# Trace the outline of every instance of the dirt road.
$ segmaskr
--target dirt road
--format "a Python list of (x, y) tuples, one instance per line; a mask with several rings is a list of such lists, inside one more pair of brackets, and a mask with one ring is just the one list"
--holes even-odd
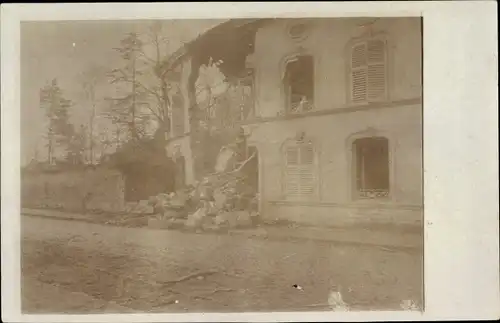
[[(324, 242), (272, 241), (237, 236), (196, 234), (139, 228), (125, 228), (24, 216), (22, 220), (22, 262), (23, 280), (22, 285), (23, 311), (27, 313), (93, 313), (129, 311), (140, 312), (191, 312), (195, 311), (214, 312), (320, 310), (327, 309), (326, 304), (329, 292), (339, 287), (345, 301), (353, 307), (367, 310), (382, 309), (399, 309), (400, 301), (410, 299), (420, 302), (422, 283), (421, 254), (382, 250), (371, 247), (342, 246)], [(294, 285), (303, 287), (298, 290)]]

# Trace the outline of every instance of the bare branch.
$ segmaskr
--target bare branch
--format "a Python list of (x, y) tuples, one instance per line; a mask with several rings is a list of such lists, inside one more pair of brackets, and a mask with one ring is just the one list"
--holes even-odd
[(140, 54), (138, 55), (145, 59), (150, 63), (154, 64), (158, 63), (156, 61), (145, 54), (144, 51), (140, 50), (136, 53)]
[(163, 121), (163, 118), (155, 111), (154, 110), (150, 105), (145, 105), (148, 110), (160, 121)]

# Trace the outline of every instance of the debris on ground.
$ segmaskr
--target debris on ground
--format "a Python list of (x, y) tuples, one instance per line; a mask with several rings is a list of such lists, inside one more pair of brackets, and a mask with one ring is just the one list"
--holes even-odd
[(208, 175), (195, 184), (168, 194), (162, 193), (152, 197), (147, 201), (147, 205), (152, 209), (152, 215), (148, 222), (151, 227), (163, 228), (184, 227), (191, 230), (204, 231), (234, 228), (241, 228), (254, 226), (259, 223), (258, 203), (259, 199), (255, 185), (251, 185), (247, 179), (253, 170), (249, 171), (244, 167), (255, 157), (255, 153), (240, 163), (234, 161), (235, 152), (229, 147), (224, 147), (218, 157), (216, 163), (216, 172)]

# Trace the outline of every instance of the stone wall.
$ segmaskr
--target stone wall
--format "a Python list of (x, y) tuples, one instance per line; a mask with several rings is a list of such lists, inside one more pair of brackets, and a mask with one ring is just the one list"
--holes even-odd
[(22, 207), (35, 208), (57, 208), (68, 210), (81, 212), (95, 210), (109, 212), (121, 212), (124, 208), (124, 180), (122, 176), (118, 171), (107, 169), (97, 169), (93, 170), (76, 170), (53, 173), (31, 173), (23, 175), (21, 181), (21, 203)]

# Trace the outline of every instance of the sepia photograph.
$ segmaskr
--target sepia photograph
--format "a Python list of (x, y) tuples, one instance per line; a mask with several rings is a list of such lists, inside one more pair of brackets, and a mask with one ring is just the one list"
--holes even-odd
[(278, 322), (500, 319), (498, 171), (498, 64), (495, 10), (489, 1), (402, 1), (328, 3), (134, 3), (1, 5), (2, 252), (2, 322)]
[(422, 119), (422, 21), (420, 17), (352, 17), (344, 18), (237, 19), (215, 20), (59, 21), (21, 23), (21, 101), (22, 313), (199, 312), (398, 310), (422, 310), (423, 284)]

